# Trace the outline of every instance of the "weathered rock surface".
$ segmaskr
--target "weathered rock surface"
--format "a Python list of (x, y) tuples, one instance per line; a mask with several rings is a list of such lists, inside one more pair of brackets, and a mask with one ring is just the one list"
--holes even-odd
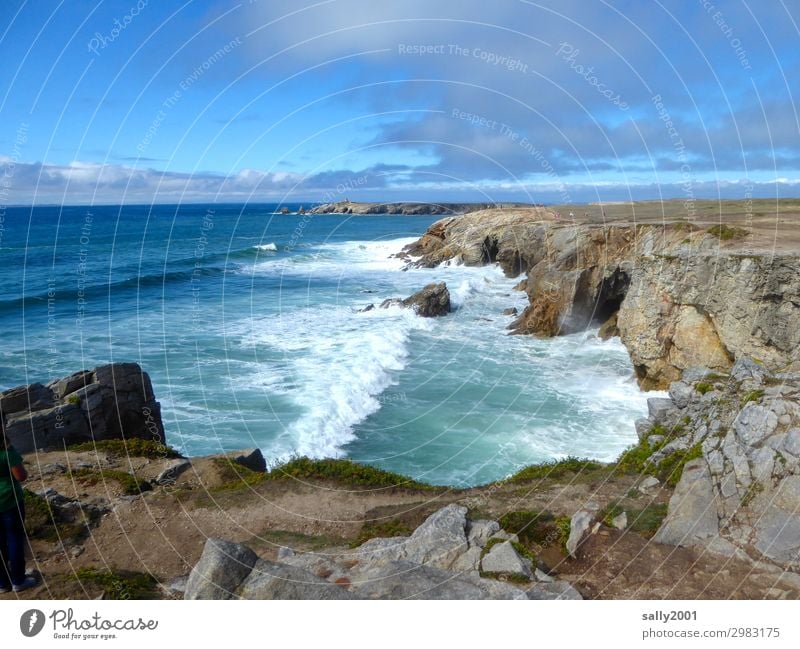
[(235, 592), (251, 572), (258, 558), (254, 552), (245, 546), (220, 539), (209, 539), (206, 543), (200, 560), (192, 570), (187, 582), (184, 598), (188, 600), (211, 599), (230, 599), (235, 596)]
[(388, 299), (381, 303), (380, 307), (385, 308), (396, 306), (414, 309), (419, 316), (426, 317), (437, 317), (449, 314), (451, 307), (450, 294), (445, 282), (428, 284), (419, 291), (405, 299), (393, 298)]
[[(432, 514), (408, 537), (371, 539), (351, 552), (318, 554), (295, 553), (283, 547), (276, 563), (259, 559), (244, 546), (212, 539), (207, 542), (201, 558), (188, 579), (185, 594), (186, 599), (220, 598), (275, 599), (581, 599), (580, 593), (566, 582), (557, 580), (532, 566), (530, 559), (521, 556), (509, 541), (496, 543), (486, 552), (482, 549), (499, 529), (498, 522), (486, 520), (467, 522), (466, 507), (452, 503)], [(508, 583), (505, 578), (515, 578), (522, 583)]]
[(136, 363), (117, 363), (79, 372), (65, 378), (52, 381), (45, 386), (37, 383), (4, 391), (0, 396), (0, 408), (6, 420), (6, 433), (17, 450), (24, 453), (39, 449), (62, 448), (64, 443), (68, 444), (92, 440), (138, 438), (165, 442), (159, 403), (155, 399), (150, 378)]
[[(603, 335), (614, 335), (614, 325), (630, 354), (641, 383), (646, 388), (664, 388), (680, 378), (682, 370), (699, 365), (716, 372), (727, 372), (736, 358), (759, 357), (767, 370), (777, 371), (787, 364), (790, 355), (800, 344), (800, 261), (795, 254), (742, 254), (720, 250), (720, 239), (687, 223), (639, 225), (570, 224), (554, 220), (553, 212), (542, 207), (514, 210), (487, 210), (437, 221), (420, 240), (405, 249), (416, 265), (433, 266), (455, 257), (468, 266), (497, 262), (510, 277), (526, 271), (529, 305), (511, 327), (516, 333), (554, 335), (576, 332), (594, 323), (608, 322)], [(694, 234), (691, 247), (686, 243), (689, 232)]]

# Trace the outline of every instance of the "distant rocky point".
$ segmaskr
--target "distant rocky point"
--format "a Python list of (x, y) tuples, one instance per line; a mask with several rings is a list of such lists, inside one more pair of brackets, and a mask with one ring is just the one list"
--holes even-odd
[(525, 204), (511, 203), (501, 205), (481, 203), (416, 203), (412, 202), (382, 203), (352, 202), (346, 200), (337, 202), (320, 205), (306, 211), (311, 214), (353, 214), (426, 215), (463, 214), (491, 208), (506, 207), (519, 207)]

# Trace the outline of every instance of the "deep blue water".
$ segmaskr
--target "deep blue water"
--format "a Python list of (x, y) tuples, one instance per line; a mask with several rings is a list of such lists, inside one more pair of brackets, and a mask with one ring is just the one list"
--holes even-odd
[[(272, 462), (296, 455), (349, 457), (438, 483), (471, 484), (501, 477), (525, 464), (571, 454), (610, 459), (634, 439), (632, 421), (644, 411), (644, 397), (635, 386), (626, 352), (617, 341), (600, 342), (591, 331), (550, 341), (506, 335), (509, 318), (500, 314), (508, 306), (524, 307), (525, 298), (497, 268), (451, 267), (402, 271), (402, 261), (391, 256), (438, 218), (431, 216), (361, 216), (276, 214), (274, 204), (7, 208), (1, 235), (0, 321), (4, 338), (0, 360), (0, 388), (47, 380), (110, 361), (136, 361), (151, 375), (162, 408), (168, 442), (193, 455), (258, 445)], [(444, 319), (425, 320), (399, 308), (358, 313), (365, 304), (407, 294), (434, 280), (447, 281), (459, 310)]]

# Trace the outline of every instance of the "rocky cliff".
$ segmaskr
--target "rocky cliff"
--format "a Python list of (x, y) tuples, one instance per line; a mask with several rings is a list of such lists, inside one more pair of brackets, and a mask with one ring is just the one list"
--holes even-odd
[(795, 254), (753, 249), (746, 231), (735, 228), (702, 228), (682, 220), (663, 224), (573, 223), (558, 219), (556, 213), (543, 208), (521, 210), (487, 210), (445, 219), (433, 224), (424, 236), (404, 251), (412, 265), (434, 266), (449, 259), (472, 266), (497, 262), (509, 276), (528, 273), (524, 287), (531, 303), (511, 327), (518, 333), (550, 336), (574, 332), (615, 317), (619, 335), (629, 352), (641, 385), (646, 388), (665, 388), (689, 366), (698, 365), (725, 371), (740, 356), (754, 357), (776, 372), (794, 361), (793, 354), (800, 344), (800, 258)]
[(20, 453), (58, 448), (83, 441), (135, 438), (164, 442), (164, 432), (159, 404), (155, 398), (149, 376), (136, 363), (116, 363), (81, 371), (64, 378), (54, 380), (44, 385), (39, 383), (13, 388), (0, 393), (0, 413), (4, 419), (6, 435)]
[(463, 214), (489, 208), (489, 205), (472, 203), (414, 203), (410, 202), (400, 203), (367, 203), (344, 200), (337, 202), (320, 205), (311, 209), (306, 213), (315, 214), (358, 214), (423, 215), (441, 215)]

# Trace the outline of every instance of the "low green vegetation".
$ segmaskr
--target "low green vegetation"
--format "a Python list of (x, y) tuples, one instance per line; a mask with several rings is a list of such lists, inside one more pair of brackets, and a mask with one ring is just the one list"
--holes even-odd
[(67, 579), (79, 582), (85, 589), (98, 588), (103, 589), (104, 599), (119, 600), (133, 600), (156, 599), (160, 597), (157, 587), (157, 582), (150, 574), (130, 571), (122, 571), (100, 570), (93, 568), (81, 568), (76, 571), (74, 575), (70, 575)]
[(86, 442), (70, 446), (67, 450), (79, 452), (95, 451), (108, 453), (121, 457), (142, 457), (150, 459), (173, 459), (182, 457), (178, 451), (160, 442), (135, 438), (124, 440), (115, 439), (92, 442)]
[(687, 449), (683, 450), (678, 450), (668, 455), (658, 463), (655, 474), (661, 481), (673, 487), (677, 486), (682, 474), (686, 463), (694, 459), (702, 457), (702, 450), (699, 443)]
[(524, 546), (535, 552), (539, 552), (548, 547), (555, 546), (563, 548), (569, 535), (570, 520), (566, 519), (566, 527), (551, 512), (527, 511), (514, 511), (504, 514), (498, 521), (502, 529), (509, 533), (516, 534)]
[[(499, 572), (487, 571), (480, 570), (479, 573), (482, 578), (490, 578), (522, 584), (529, 583), (530, 580), (521, 575), (517, 575)], [(512, 546), (520, 556), (529, 560), (535, 569), (538, 561), (536, 555), (528, 548), (519, 542), (511, 541)], [(482, 560), (491, 550), (495, 546), (507, 541), (499, 538), (495, 538), (488, 541), (482, 550), (480, 559)]]
[(750, 505), (757, 495), (764, 491), (764, 485), (758, 481), (754, 481), (750, 485), (742, 498), (741, 502), (741, 506), (744, 507)]
[(714, 386), (710, 383), (706, 382), (700, 382), (695, 385), (695, 390), (701, 394), (705, 394), (709, 392), (714, 390)]
[(573, 457), (569, 457), (561, 460), (527, 466), (505, 480), (512, 483), (546, 479), (555, 479), (562, 478), (568, 475), (578, 475), (597, 471), (606, 468), (604, 464), (592, 460)]
[(618, 500), (609, 504), (601, 514), (601, 519), (605, 525), (612, 526), (612, 520), (624, 512), (627, 519), (627, 529), (648, 538), (652, 537), (660, 527), (667, 514), (667, 504), (651, 504), (638, 509), (624, 506)]
[(80, 397), (75, 394), (73, 394), (68, 396), (66, 400), (68, 404), (76, 405), (80, 405), (81, 401)]
[(26, 489), (24, 493), (26, 518), (25, 516), (25, 528), (29, 539), (37, 539), (49, 542), (59, 542), (68, 543), (76, 541), (87, 533), (87, 525), (67, 521), (58, 509), (53, 507), (42, 497)]
[(71, 477), (88, 485), (104, 484), (110, 482), (115, 482), (121, 485), (124, 495), (139, 495), (143, 492), (153, 489), (148, 481), (137, 477), (129, 473), (123, 471), (108, 469), (100, 469), (82, 468), (71, 471)]
[(251, 488), (265, 481), (269, 477), (267, 473), (254, 471), (240, 464), (229, 458), (219, 457), (213, 459), (213, 463), (217, 471), (220, 482), (220, 484), (208, 490), (211, 491), (222, 491), (245, 488)]
[(763, 389), (756, 389), (746, 394), (741, 400), (740, 404), (742, 407), (751, 402), (755, 402), (759, 400), (763, 397), (765, 393)]
[(358, 536), (351, 542), (351, 547), (357, 547), (369, 540), (375, 538), (389, 538), (410, 535), (413, 531), (404, 521), (398, 520), (388, 520), (390, 521), (370, 522), (366, 522), (362, 527)]
[(345, 459), (328, 459), (314, 460), (304, 457), (300, 457), (274, 468), (264, 475), (264, 479), (271, 480), (291, 479), (302, 480), (327, 480), (350, 486), (373, 488), (398, 488), (418, 490), (436, 490), (438, 487), (416, 481), (408, 477), (367, 465), (361, 464)]
[(707, 232), (715, 236), (724, 241), (743, 238), (747, 236), (748, 234), (747, 230), (737, 227), (732, 227), (725, 224), (719, 224), (708, 228)]

